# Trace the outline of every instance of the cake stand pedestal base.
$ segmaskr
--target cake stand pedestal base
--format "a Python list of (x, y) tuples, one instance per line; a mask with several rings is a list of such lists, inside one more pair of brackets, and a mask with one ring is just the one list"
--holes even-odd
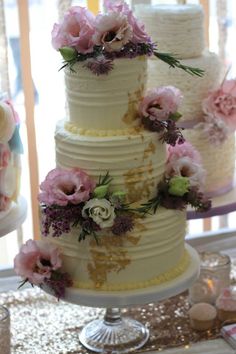
[[(167, 281), (162, 284), (141, 289), (134, 290), (106, 292), (107, 291), (98, 291), (82, 289), (68, 288), (65, 295), (65, 301), (76, 304), (94, 307), (102, 307), (106, 308), (105, 318), (91, 322), (84, 327), (79, 337), (81, 344), (93, 352), (108, 354), (116, 354), (131, 353), (140, 348), (146, 343), (149, 337), (149, 331), (144, 325), (130, 318), (122, 317), (120, 308), (130, 306), (150, 303), (165, 299), (178, 294), (188, 289), (197, 278), (199, 274), (200, 264), (199, 257), (197, 253), (193, 248), (186, 244), (185, 248), (189, 255), (190, 263), (187, 269), (181, 274), (173, 280)], [(47, 292), (53, 294), (49, 288), (42, 288)]]
[(108, 308), (104, 317), (104, 319), (92, 321), (88, 325), (84, 327), (79, 337), (81, 344), (90, 350), (99, 353), (127, 353), (141, 348), (147, 341), (149, 337), (149, 332), (147, 328), (139, 322), (130, 318), (121, 318), (121, 310), (118, 308)]

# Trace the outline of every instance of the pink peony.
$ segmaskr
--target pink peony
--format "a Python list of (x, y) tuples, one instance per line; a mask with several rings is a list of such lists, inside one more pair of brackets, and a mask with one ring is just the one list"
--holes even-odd
[(42, 192), (40, 193), (38, 198), (41, 203), (45, 203), (46, 205), (50, 205), (57, 204), (55, 205), (65, 206), (69, 203), (75, 204), (79, 204), (81, 202), (87, 201), (96, 184), (85, 172), (78, 168), (75, 168), (71, 170), (67, 170), (56, 168), (48, 173), (44, 182), (41, 183), (40, 188)]
[(60, 256), (59, 249), (52, 245), (43, 241), (38, 241), (28, 240), (25, 245), (21, 246), (20, 252), (16, 256), (14, 260), (14, 267), (16, 274), (27, 280), (32, 284), (39, 285), (43, 283), (45, 279), (50, 279), (52, 271), (57, 269), (61, 267), (62, 262)]
[(3, 144), (0, 143), (0, 171), (3, 168), (7, 167), (8, 165), (11, 154), (10, 150), (8, 146), (9, 145)]
[(125, 44), (126, 44), (131, 40), (132, 36), (132, 28), (128, 22), (127, 16), (121, 13), (117, 12), (110, 12), (107, 14), (101, 15), (101, 14), (96, 17), (95, 25), (96, 31), (93, 37), (93, 39), (96, 45), (100, 45), (104, 46), (105, 50), (109, 52), (121, 50)]
[(236, 79), (234, 80), (228, 80), (224, 81), (220, 88), (217, 90), (210, 92), (207, 98), (203, 101), (202, 106), (204, 113), (208, 115), (212, 115), (216, 118), (223, 120), (227, 125), (235, 130), (236, 128)]
[(177, 159), (188, 156), (193, 162), (197, 163), (201, 163), (201, 158), (200, 154), (190, 143), (186, 142), (183, 143), (183, 144), (172, 146), (168, 146), (168, 161)]
[(74, 47), (80, 53), (86, 54), (93, 51), (94, 43), (92, 39), (94, 32), (94, 24), (95, 18), (93, 14), (85, 8), (79, 6), (71, 7), (65, 15), (61, 23), (59, 24), (54, 24), (52, 32), (52, 43), (53, 47), (57, 50), (61, 48), (66, 46), (70, 47)]
[(11, 199), (6, 196), (2, 194), (0, 194), (0, 211), (6, 211), (10, 205)]
[(176, 113), (179, 105), (181, 103), (182, 97), (180, 90), (172, 86), (164, 86), (160, 87), (154, 88), (148, 91), (147, 94), (140, 103), (139, 110), (141, 116), (153, 120), (165, 120), (169, 118), (170, 114)]
[(151, 41), (150, 37), (146, 33), (144, 24), (143, 24), (137, 19), (135, 17), (126, 2), (122, 0), (115, 0), (117, 1), (111, 0), (105, 0), (104, 3), (105, 8), (109, 11), (111, 11), (121, 13), (127, 16), (129, 24), (131, 25), (133, 34), (131, 41), (131, 42), (136, 43), (146, 43)]

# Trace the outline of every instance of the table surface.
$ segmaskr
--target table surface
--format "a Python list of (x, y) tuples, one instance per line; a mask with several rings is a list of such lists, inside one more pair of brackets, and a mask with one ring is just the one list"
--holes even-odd
[[(186, 351), (186, 354), (236, 354), (236, 350), (230, 347), (228, 343), (223, 340), (224, 339), (219, 338), (219, 339), (212, 340), (199, 342), (200, 343), (191, 344), (191, 347), (183, 347), (163, 350), (162, 352), (166, 354), (184, 354)], [(214, 240), (214, 236), (208, 239), (207, 243), (205, 239), (206, 248), (210, 248), (212, 243), (214, 246), (214, 251), (220, 250), (229, 255), (235, 257), (236, 255), (236, 250), (235, 246), (236, 242), (236, 235), (235, 237), (231, 237), (225, 241), (221, 239)], [(11, 277), (9, 278), (0, 278), (0, 292), (5, 292), (9, 290), (16, 290), (19, 283), (19, 277)], [(148, 354), (155, 354), (160, 353), (160, 351), (149, 351)], [(23, 354), (31, 354), (31, 352), (26, 352)], [(201, 245), (201, 250), (205, 249)]]

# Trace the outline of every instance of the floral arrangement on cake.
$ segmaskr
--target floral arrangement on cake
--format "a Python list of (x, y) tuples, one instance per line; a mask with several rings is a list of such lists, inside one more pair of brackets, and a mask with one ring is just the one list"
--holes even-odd
[(71, 228), (79, 226), (80, 230), (78, 241), (84, 240), (87, 235), (93, 235), (97, 241), (97, 232), (108, 227), (113, 235), (120, 235), (132, 230), (134, 223), (132, 210), (129, 205), (125, 202), (125, 195), (122, 191), (110, 192), (109, 188), (112, 178), (107, 174), (99, 179), (98, 184), (88, 176), (86, 172), (78, 168), (68, 170), (57, 168), (48, 173), (45, 180), (40, 186), (41, 192), (38, 197), (42, 207), (42, 233), (45, 237), (50, 234), (53, 229), (52, 237), (58, 237), (69, 232)]
[(183, 144), (185, 140), (182, 134), (180, 128), (176, 127), (176, 123), (182, 115), (178, 111), (178, 109), (183, 97), (179, 89), (172, 86), (162, 86), (151, 89), (147, 92), (145, 96), (140, 103), (139, 108), (139, 115), (141, 118), (142, 123), (145, 129), (152, 131), (158, 132), (161, 141), (173, 146), (176, 144)]
[(161, 60), (165, 62), (171, 67), (178, 67), (193, 75), (202, 76), (203, 72), (202, 70), (184, 65), (176, 58), (172, 54), (158, 52), (156, 45), (151, 39), (146, 32), (143, 24), (137, 20), (127, 4), (122, 0), (113, 1), (107, 0), (104, 2), (107, 12), (104, 14), (99, 13), (96, 17), (88, 9), (78, 6), (73, 6), (68, 10), (59, 24), (55, 23), (52, 32), (52, 44), (54, 48), (60, 52), (64, 60), (64, 64), (62, 68), (69, 66), (73, 71), (73, 65), (77, 62), (83, 62), (85, 67), (92, 71), (96, 75), (108, 74), (109, 71), (113, 69), (113, 61), (117, 58), (132, 58), (143, 55), (151, 56), (154, 55)]
[(43, 286), (49, 288), (58, 299), (65, 297), (65, 291), (66, 287), (72, 286), (72, 281), (68, 273), (64, 272), (60, 270), (62, 266), (62, 261), (59, 249), (49, 243), (38, 241), (28, 240), (25, 244), (21, 246), (20, 251), (16, 256), (14, 260), (14, 268), (17, 275), (21, 276), (24, 279), (20, 285), (21, 288), (28, 281), (32, 286), (35, 285), (42, 287)]
[(201, 129), (204, 135), (208, 138), (209, 142), (215, 145), (221, 145), (228, 137), (231, 132), (236, 130), (236, 79), (229, 80), (224, 80), (220, 87), (215, 90), (211, 91), (207, 97), (202, 101), (202, 107), (204, 114), (203, 118), (205, 120), (194, 127), (200, 129)]
[(14, 166), (12, 153), (21, 154), (23, 151), (22, 143), (19, 134), (19, 130), (20, 124), (18, 115), (14, 109), (10, 101), (5, 100), (0, 102), (0, 211), (3, 211), (7, 210), (10, 204), (11, 200), (13, 200), (16, 192), (16, 183), (15, 183), (17, 176), (17, 166)]
[(199, 212), (203, 212), (208, 211), (211, 207), (211, 201), (205, 197), (203, 190), (206, 173), (204, 169), (202, 168), (200, 154), (193, 147), (190, 143), (186, 142), (180, 145), (172, 146), (168, 146), (168, 157), (166, 165), (166, 170), (165, 174), (157, 187), (157, 193), (155, 197), (151, 199), (146, 203), (142, 204), (138, 211), (145, 214), (151, 212), (155, 213), (160, 206), (170, 209), (183, 210), (189, 205), (196, 209)]
[(39, 195), (39, 200), (41, 204), (42, 216), (42, 232), (43, 236), (59, 237), (63, 234), (69, 233), (72, 228), (78, 228), (78, 241), (84, 240), (89, 235), (93, 235), (99, 245), (99, 231), (105, 229), (115, 236), (125, 235), (128, 232), (132, 231), (137, 217), (142, 217), (147, 213), (155, 213), (159, 207), (182, 210), (189, 204), (197, 210), (201, 212), (209, 210), (211, 204), (209, 200), (204, 197), (203, 190), (205, 175), (205, 171), (201, 166), (199, 153), (188, 143), (184, 143), (175, 147), (169, 146), (168, 151), (168, 159), (166, 165), (166, 171), (162, 181), (157, 186), (157, 192), (156, 196), (145, 203), (135, 207), (126, 202), (126, 194), (122, 191), (110, 192), (110, 184), (112, 180), (108, 173), (104, 177), (100, 177), (99, 182), (95, 183), (83, 170), (76, 168), (69, 170), (57, 168), (49, 172), (44, 181), (40, 184), (41, 191)]

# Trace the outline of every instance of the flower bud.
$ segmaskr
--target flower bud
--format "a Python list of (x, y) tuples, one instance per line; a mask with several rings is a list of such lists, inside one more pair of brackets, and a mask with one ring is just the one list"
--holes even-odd
[(175, 176), (169, 180), (169, 187), (168, 192), (172, 195), (181, 197), (186, 193), (189, 191), (190, 186), (189, 177)]
[(107, 184), (103, 185), (101, 185), (95, 188), (93, 192), (93, 196), (96, 198), (100, 199), (105, 197), (107, 193), (109, 185)]
[(118, 200), (120, 201), (124, 201), (126, 194), (126, 192), (121, 191), (117, 191), (112, 194), (112, 199)]
[(59, 49), (60, 52), (62, 56), (65, 61), (70, 61), (76, 58), (77, 56), (77, 52), (74, 48), (68, 47), (63, 47)]

